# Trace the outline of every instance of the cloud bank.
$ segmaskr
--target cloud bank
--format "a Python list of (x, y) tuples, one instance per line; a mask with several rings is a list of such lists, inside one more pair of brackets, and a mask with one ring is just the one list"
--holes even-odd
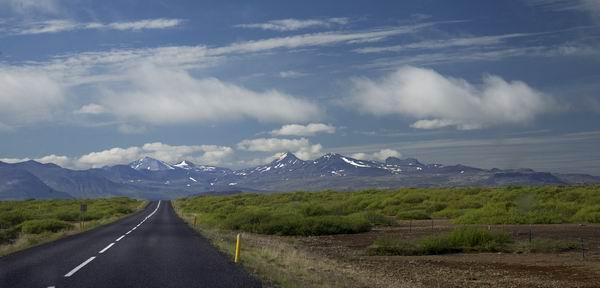
[[(175, 163), (184, 159), (195, 162), (210, 165), (219, 165), (224, 163), (230, 159), (233, 155), (234, 151), (231, 147), (212, 145), (170, 145), (159, 142), (145, 144), (141, 146), (135, 146), (124, 148), (113, 148), (96, 152), (89, 153), (76, 158), (72, 158), (65, 156), (51, 155), (39, 158), (34, 160), (44, 163), (54, 163), (64, 167), (80, 169), (93, 168), (98, 168), (109, 165), (126, 164), (141, 158), (147, 156), (169, 163)], [(18, 162), (27, 159), (14, 159), (10, 162)]]
[(114, 22), (110, 23), (92, 22), (82, 23), (69, 20), (50, 20), (30, 23), (11, 29), (12, 34), (21, 35), (43, 34), (50, 33), (55, 33), (80, 30), (106, 30), (129, 31), (137, 31), (155, 29), (164, 29), (176, 27), (183, 23), (183, 20), (177, 19), (157, 18), (159, 19), (147, 19), (135, 21), (123, 22)]
[(271, 131), (271, 135), (278, 136), (314, 136), (322, 133), (331, 134), (335, 133), (336, 129), (334, 126), (321, 123), (311, 123), (306, 125), (295, 124), (291, 124), (285, 125), (278, 129)]
[(354, 104), (361, 112), (380, 116), (387, 115), (398, 115), (418, 119), (410, 126), (419, 129), (433, 129), (447, 127), (453, 127), (464, 130), (477, 129), (506, 124), (524, 124), (534, 120), (538, 116), (553, 109), (553, 102), (550, 97), (520, 81), (507, 81), (498, 76), (486, 75), (480, 85), (474, 85), (463, 79), (447, 77), (431, 69), (427, 69), (410, 66), (404, 66), (380, 79), (358, 78), (353, 79), (350, 102)]
[(0, 86), (2, 91), (0, 93), (0, 126), (9, 126), (29, 124), (50, 119), (55, 112), (63, 105), (66, 100), (64, 96), (64, 88), (59, 82), (40, 71), (29, 71), (25, 69), (13, 68), (5, 68), (0, 65)]
[(309, 140), (305, 138), (293, 139), (267, 138), (259, 138), (255, 139), (247, 139), (237, 143), (238, 149), (259, 152), (292, 152), (299, 158), (304, 160), (313, 159), (321, 155), (322, 146), (319, 144), (311, 144)]
[[(296, 96), (275, 89), (255, 91), (215, 78), (193, 76), (191, 72), (215, 66), (231, 57), (241, 54), (266, 52), (278, 49), (290, 49), (353, 43), (357, 41), (377, 41), (393, 36), (409, 33), (434, 25), (434, 23), (420, 24), (359, 31), (315, 33), (238, 42), (218, 47), (196, 46), (169, 46), (154, 48), (120, 49), (98, 52), (86, 52), (55, 56), (46, 61), (22, 63), (18, 65), (0, 65), (1, 80), (10, 91), (0, 96), (20, 104), (15, 109), (4, 108), (8, 113), (2, 114), (0, 121), (2, 130), (46, 120), (56, 112), (63, 116), (99, 114), (113, 115), (121, 124), (130, 125), (135, 122), (138, 126), (149, 125), (167, 125), (183, 123), (198, 123), (250, 119), (264, 122), (285, 123), (303, 123), (320, 119), (322, 112), (315, 104)], [(141, 29), (145, 27), (160, 27), (172, 25), (168, 22), (141, 22), (94, 25), (90, 27), (110, 26), (116, 29)], [(89, 103), (78, 103), (78, 87), (85, 87)], [(60, 27), (72, 25), (69, 23), (54, 23)], [(39, 83), (36, 87), (25, 83)], [(23, 102), (17, 99), (30, 99)], [(22, 115), (17, 118), (10, 115)], [(127, 132), (132, 129), (120, 129)]]
[(320, 111), (317, 106), (305, 100), (274, 90), (262, 91), (258, 92), (213, 78), (195, 78), (184, 70), (160, 68), (153, 65), (144, 65), (130, 70), (126, 75), (129, 84), (126, 89), (108, 88), (104, 97), (100, 100), (102, 105), (118, 117), (123, 119), (140, 121), (157, 125), (198, 122), (205, 121), (217, 121), (243, 119), (254, 119), (265, 122), (303, 122), (319, 117)]
[(401, 153), (396, 150), (392, 149), (383, 149), (376, 152), (370, 153), (362, 153), (364, 152), (352, 154), (351, 157), (356, 159), (363, 160), (368, 160), (385, 161), (387, 158), (392, 157), (401, 157)]

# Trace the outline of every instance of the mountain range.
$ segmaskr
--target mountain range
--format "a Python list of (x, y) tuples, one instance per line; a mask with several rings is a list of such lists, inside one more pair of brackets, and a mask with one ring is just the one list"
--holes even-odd
[(117, 165), (85, 170), (73, 170), (64, 168), (54, 164), (44, 164), (34, 161), (29, 161), (11, 164), (0, 162), (0, 199), (59, 198), (88, 198), (118, 196), (152, 199), (165, 199), (205, 193), (229, 193), (237, 191), (268, 192), (296, 191), (300, 190), (311, 191), (328, 189), (343, 190), (352, 190), (372, 188), (385, 189), (405, 187), (492, 186), (515, 185), (557, 185), (596, 184), (600, 183), (600, 177), (583, 174), (566, 174), (539, 172), (529, 169), (483, 169), (460, 165), (425, 164), (414, 158), (401, 159), (389, 156), (384, 162), (360, 160), (338, 154), (329, 153), (317, 159), (305, 161), (288, 152), (268, 164), (255, 167), (237, 170), (212, 166), (198, 165), (186, 160), (174, 164), (170, 164), (146, 156), (127, 165)]

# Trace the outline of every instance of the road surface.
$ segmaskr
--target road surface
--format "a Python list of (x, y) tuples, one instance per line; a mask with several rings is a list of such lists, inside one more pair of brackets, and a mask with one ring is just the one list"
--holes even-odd
[(234, 264), (225, 256), (217, 251), (207, 240), (196, 233), (176, 216), (170, 202), (166, 201), (153, 202), (143, 211), (104, 227), (49, 243), (0, 258), (0, 287), (57, 287), (142, 287), (146, 288), (155, 287), (261, 287), (260, 282), (248, 274), (239, 266)]

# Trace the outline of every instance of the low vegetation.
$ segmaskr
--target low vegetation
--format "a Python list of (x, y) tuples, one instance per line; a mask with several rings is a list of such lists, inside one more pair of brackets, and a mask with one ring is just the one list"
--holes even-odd
[(378, 238), (374, 242), (367, 250), (368, 255), (390, 256), (397, 255), (407, 256), (424, 255), (436, 255), (454, 253), (485, 252), (531, 253), (555, 253), (568, 251), (578, 249), (577, 243), (573, 241), (569, 241), (546, 239), (537, 239), (529, 241), (514, 242), (508, 233), (501, 231), (489, 231), (485, 229), (477, 227), (458, 227), (448, 233), (428, 236), (417, 240), (410, 241), (391, 236), (386, 236)]
[[(352, 243), (353, 250), (346, 255), (424, 255), (471, 252), (552, 253), (580, 249), (577, 242), (545, 239), (536, 236), (531, 243), (495, 224), (572, 223), (599, 223), (600, 186), (582, 186), (578, 187), (537, 187), (401, 189), (391, 191), (371, 190), (352, 192), (303, 192), (268, 194), (247, 193), (224, 196), (197, 196), (180, 199), (174, 202), (178, 214), (225, 253), (233, 256), (236, 234), (242, 231), (242, 263), (247, 270), (257, 275), (266, 283), (281, 287), (344, 287), (395, 286), (393, 281), (385, 284), (376, 281), (385, 281), (368, 270), (346, 261), (346, 257), (338, 258), (330, 256), (338, 254), (320, 254), (304, 244), (305, 239), (329, 239), (329, 237), (279, 237), (288, 235), (305, 236), (358, 233), (367, 231), (374, 227), (401, 226), (372, 232), (383, 235), (371, 245), (367, 244), (358, 248)], [(450, 219), (450, 221), (438, 221), (449, 227), (460, 227), (450, 231), (429, 225), (430, 221), (405, 221), (423, 219)], [(335, 239), (361, 239), (360, 235), (345, 235)], [(411, 229), (410, 235), (403, 235), (404, 231)], [(400, 231), (400, 233), (387, 233), (383, 231)]]
[[(56, 239), (62, 236), (78, 232), (80, 219), (85, 221), (85, 229), (90, 229), (99, 225), (111, 222), (125, 215), (142, 208), (144, 202), (136, 199), (122, 198), (83, 200), (37, 200), (15, 201), (0, 201), (0, 256), (44, 242)], [(80, 203), (88, 204), (86, 213), (80, 213)]]
[[(370, 273), (361, 274), (353, 268), (335, 259), (329, 259), (301, 248), (289, 237), (282, 237), (249, 233), (241, 233), (241, 240), (241, 262), (246, 270), (260, 278), (266, 287), (369, 287), (374, 284), (369, 281)], [(235, 240), (238, 232), (209, 227), (203, 224), (194, 226), (194, 214), (183, 214), (179, 206), (183, 202), (175, 201), (174, 205), (178, 214), (191, 226), (208, 239), (222, 252), (228, 255), (233, 259), (235, 250)]]
[(492, 188), (453, 188), (425, 189), (409, 188), (390, 191), (371, 190), (355, 192), (303, 192), (272, 194), (243, 194), (228, 196), (201, 196), (182, 199), (177, 203), (184, 213), (196, 215), (199, 222), (208, 227), (230, 230), (236, 230), (262, 234), (285, 235), (316, 235), (358, 233), (368, 231), (372, 226), (393, 225), (397, 220), (442, 218), (451, 219), (454, 224), (541, 224), (564, 223), (600, 223), (600, 186), (569, 186), (567, 187), (514, 187)]

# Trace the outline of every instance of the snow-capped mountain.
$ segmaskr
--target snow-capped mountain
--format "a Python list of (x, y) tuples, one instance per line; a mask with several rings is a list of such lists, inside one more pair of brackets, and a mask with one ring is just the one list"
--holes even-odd
[(414, 158), (403, 159), (391, 157), (384, 162), (361, 160), (338, 154), (330, 153), (313, 160), (303, 160), (288, 152), (268, 164), (238, 170), (194, 164), (186, 159), (172, 165), (148, 156), (127, 165), (115, 165), (97, 169), (81, 170), (66, 169), (54, 164), (43, 164), (33, 161), (11, 164), (0, 162), (0, 199), (87, 197), (126, 196), (141, 198), (172, 198), (207, 192), (321, 190), (326, 189), (349, 190), (376, 188), (386, 189), (404, 187), (463, 186), (536, 185), (600, 184), (600, 177), (580, 174), (559, 174), (535, 171), (530, 169), (483, 169), (461, 165), (425, 164)]
[(231, 172), (231, 169), (223, 168), (214, 166), (204, 165), (197, 165), (188, 160), (184, 160), (176, 164), (172, 165), (172, 167), (178, 168), (191, 171), (200, 172), (205, 172), (222, 173), (220, 174)]
[(159, 171), (172, 170), (176, 169), (174, 167), (159, 160), (149, 157), (145, 157), (143, 158), (135, 161), (129, 164), (130, 167), (136, 170)]
[(390, 171), (383, 169), (381, 163), (356, 159), (338, 154), (333, 153), (329, 153), (325, 155), (311, 162), (311, 163), (319, 173), (322, 176), (376, 176), (389, 175)]
[(171, 166), (175, 167), (188, 170), (195, 168), (196, 166), (195, 164), (189, 161), (185, 160), (184, 160), (180, 162)]
[(251, 176), (265, 177), (269, 175), (274, 175), (289, 174), (307, 167), (307, 162), (300, 159), (290, 152), (286, 152), (277, 159), (273, 160), (271, 163), (251, 168), (242, 169), (234, 172), (235, 175), (245, 177), (253, 177)]

